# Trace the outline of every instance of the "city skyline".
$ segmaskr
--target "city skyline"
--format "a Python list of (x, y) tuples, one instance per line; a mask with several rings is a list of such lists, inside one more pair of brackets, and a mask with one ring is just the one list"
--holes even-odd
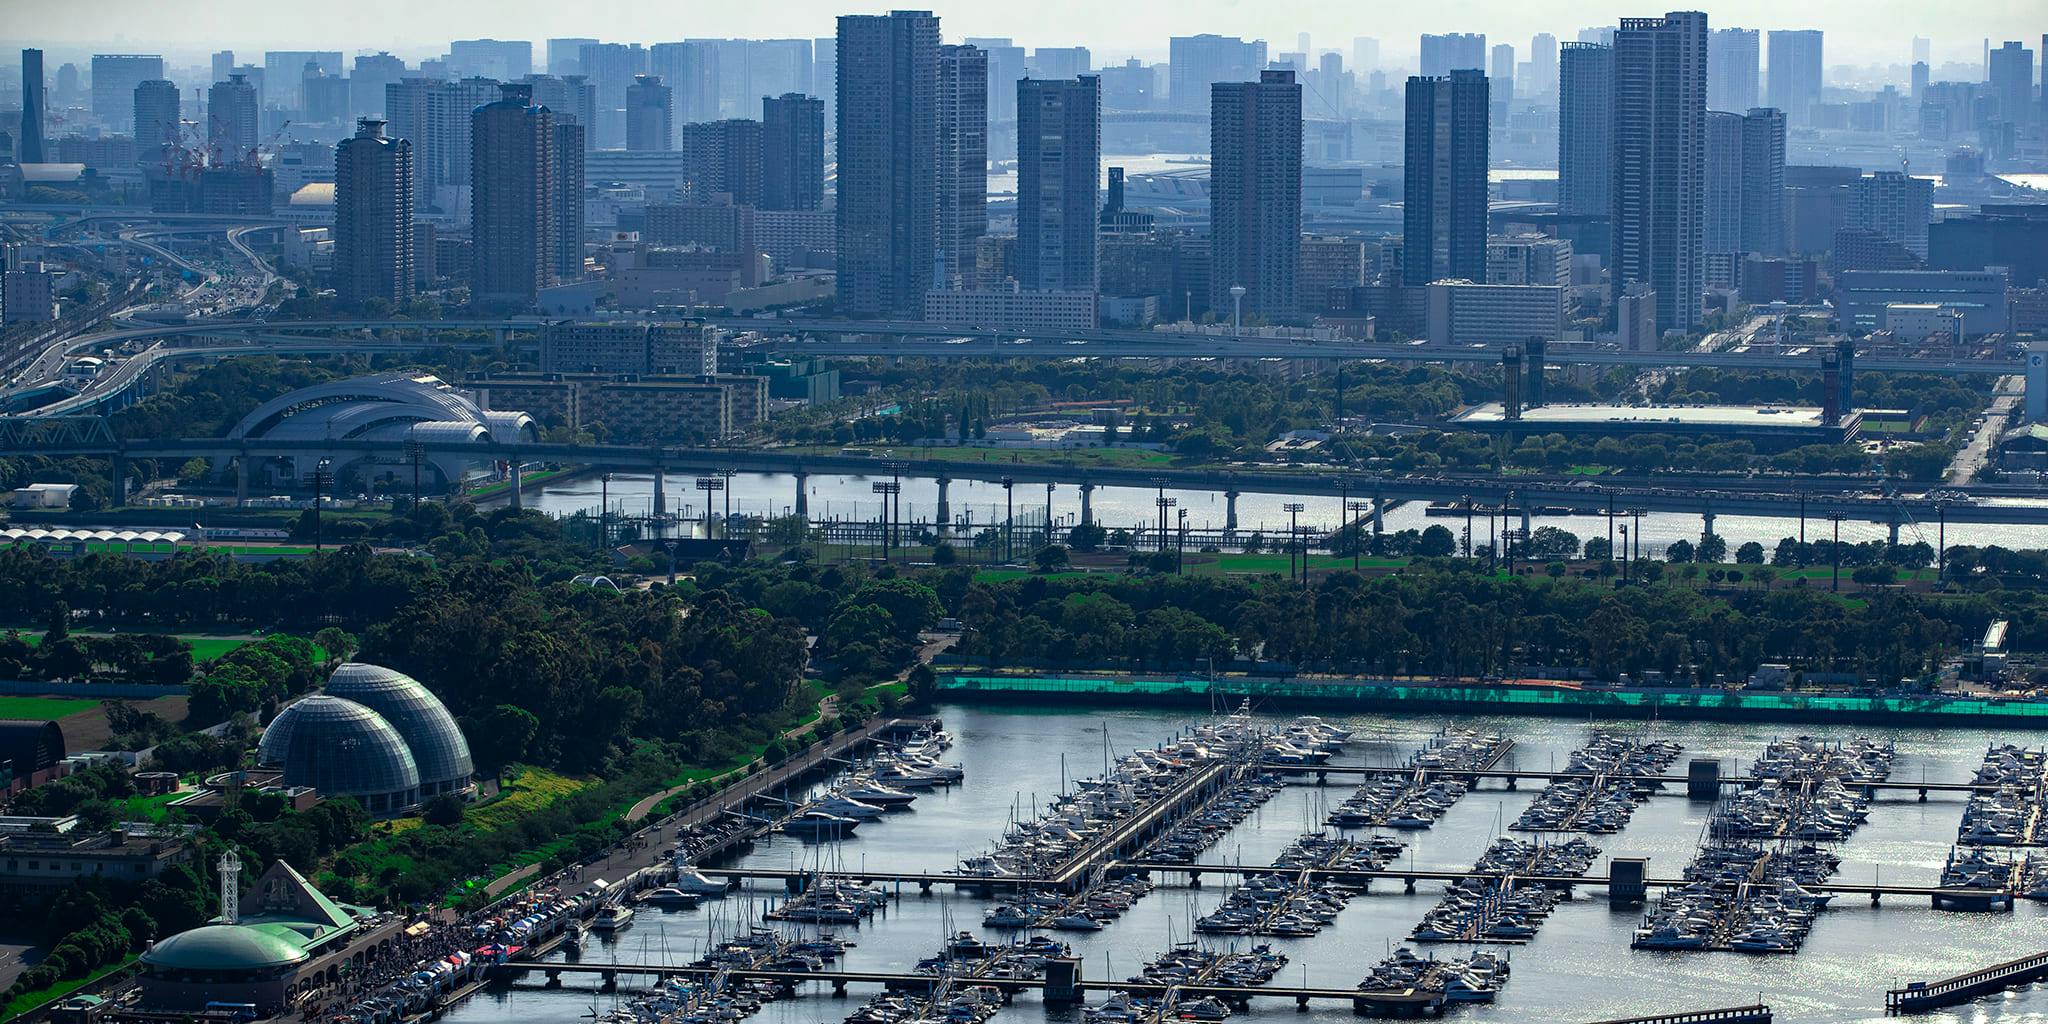
[[(386, 50), (402, 56), (437, 55), (447, 40), (483, 37), (532, 41), (537, 49), (551, 36), (630, 41), (730, 37), (828, 37), (839, 13), (877, 13), (819, 0), (797, 0), (771, 10), (745, 7), (693, 9), (687, 17), (649, 17), (630, 7), (571, 10), (538, 3), (415, 5), (373, 0), (343, 8), (297, 8), (281, 11), (253, 0), (225, 0), (201, 11), (137, 6), (121, 12), (122, 31), (108, 34), (106, 11), (58, 8), (38, 11), (33, 32), (15, 32), (7, 44), (110, 51), (140, 47), (196, 62), (215, 49), (297, 46), (316, 41), (352, 52)], [(1166, 59), (1169, 36), (1210, 32), (1266, 40), (1276, 52), (1292, 48), (1297, 33), (1308, 32), (1315, 48), (1349, 51), (1354, 37), (1374, 37), (1389, 65), (1413, 64), (1423, 33), (1477, 32), (1521, 44), (1538, 32), (1567, 35), (1583, 27), (1611, 25), (1640, 7), (1617, 1), (1589, 5), (1481, 3), (1456, 11), (1381, 9), (1370, 14), (1303, 3), (1272, 4), (1255, 14), (1221, 0), (1198, 0), (1163, 10), (1098, 7), (1065, 0), (1024, 10), (940, 2), (925, 6), (951, 27), (945, 41), (1005, 35), (1027, 45), (1081, 45), (1095, 48), (1097, 60)], [(1932, 37), (1934, 63), (1980, 60), (1983, 39), (2038, 39), (2042, 20), (2021, 5), (1969, 0), (1937, 8), (1895, 0), (1864, 4), (1832, 0), (1793, 9), (1754, 0), (1705, 5), (1711, 28), (1819, 29), (1827, 34), (1827, 67), (1910, 64), (1913, 36)], [(365, 25), (404, 25), (403, 31), (366, 31)], [(1954, 34), (1961, 23), (1975, 30), (1967, 37)]]

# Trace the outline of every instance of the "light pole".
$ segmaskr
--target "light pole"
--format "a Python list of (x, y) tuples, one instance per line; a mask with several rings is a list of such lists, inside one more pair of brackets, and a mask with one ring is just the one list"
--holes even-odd
[(890, 561), (893, 540), (894, 518), (891, 507), (892, 498), (900, 492), (901, 484), (895, 481), (880, 481), (872, 484), (871, 488), (872, 492), (881, 496), (883, 516), (882, 541), (884, 562)]
[(601, 486), (601, 495), (599, 520), (600, 532), (600, 549), (608, 546), (609, 539), (608, 522), (609, 515), (608, 492), (608, 485), (612, 474), (607, 471), (600, 474)]
[[(1290, 563), (1290, 577), (1293, 577), (1295, 570), (1295, 552), (1300, 540), (1298, 524), (1298, 514), (1305, 510), (1305, 504), (1298, 502), (1284, 503), (1283, 508), (1290, 516), (1290, 541), (1289, 545)], [(1303, 585), (1307, 586), (1307, 563), (1305, 548), (1301, 553), (1300, 579)]]
[(1937, 587), (1941, 586), (1945, 579), (1945, 519), (1947, 500), (1941, 499), (1936, 501), (1936, 508), (1938, 520), (1937, 561)]
[(1158, 550), (1162, 552), (1166, 551), (1171, 539), (1168, 524), (1168, 510), (1174, 508), (1178, 505), (1177, 498), (1169, 498), (1162, 495), (1155, 498), (1155, 503), (1158, 510)]
[(409, 437), (405, 444), (405, 454), (412, 467), (413, 481), (413, 509), (418, 509), (422, 499), (421, 479), (422, 475), (422, 465), (425, 455), (424, 444), (415, 438)]
[(1640, 506), (1630, 509), (1634, 522), (1633, 544), (1635, 549), (1633, 555), (1636, 560), (1640, 560), (1641, 556), (1640, 548), (1642, 531), (1641, 524), (1641, 517), (1647, 510)]
[(1839, 592), (1839, 571), (1841, 560), (1841, 553), (1839, 537), (1840, 524), (1847, 515), (1841, 512), (1828, 512), (1827, 517), (1832, 523), (1833, 538), (1831, 546), (1831, 560), (1832, 564), (1831, 587), (1831, 592)]
[(1046, 504), (1045, 541), (1043, 546), (1051, 546), (1054, 542), (1053, 499), (1056, 483), (1049, 481), (1046, 485)]
[(1241, 285), (1233, 285), (1229, 290), (1233, 303), (1233, 334), (1241, 334), (1242, 328), (1241, 310), (1243, 297), (1246, 293), (1246, 288)]
[[(1363, 546), (1364, 538), (1364, 529), (1358, 525), (1362, 520), (1363, 514), (1371, 508), (1370, 502), (1346, 501), (1346, 511), (1351, 515), (1353, 530), (1353, 567), (1355, 574), (1360, 569), (1360, 550)], [(1469, 556), (1469, 534), (1468, 532), (1467, 551)]]
[(711, 539), (713, 510), (714, 501), (713, 497), (714, 493), (724, 490), (725, 484), (721, 477), (700, 477), (695, 479), (695, 488), (704, 492), (704, 513), (703, 517), (705, 540)]
[(1176, 546), (1176, 575), (1184, 573), (1184, 560), (1185, 542), (1187, 531), (1187, 518), (1189, 510), (1183, 507), (1177, 510), (1178, 524)]
[(317, 464), (313, 477), (314, 490), (312, 507), (315, 545), (316, 554), (323, 549), (322, 498), (323, 492), (331, 487), (333, 479), (329, 458), (321, 458)]
[(1622, 544), (1622, 568), (1624, 585), (1630, 581), (1631, 560), (1629, 556), (1629, 527), (1627, 523), (1623, 523), (1619, 526)]
[(1013, 495), (1014, 479), (1005, 475), (1000, 481), (1005, 493), (1006, 515), (1003, 530), (1004, 554), (1006, 564), (1014, 561), (1013, 538), (1014, 514)]

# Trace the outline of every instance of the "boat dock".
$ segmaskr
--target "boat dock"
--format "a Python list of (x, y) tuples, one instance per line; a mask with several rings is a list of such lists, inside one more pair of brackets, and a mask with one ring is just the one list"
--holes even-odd
[(1992, 993), (2048, 979), (2048, 951), (1937, 981), (1909, 983), (1905, 988), (1889, 990), (1885, 995), (1886, 1015), (1914, 1014), (1942, 1007), (1961, 1004)]
[[(1313, 775), (1317, 784), (1326, 783), (1331, 776), (1376, 776), (1422, 774), (1427, 777), (1446, 777), (1470, 780), (1505, 780), (1508, 789), (1515, 790), (1521, 781), (1555, 782), (1562, 780), (1585, 780), (1593, 773), (1543, 770), (1428, 768), (1405, 766), (1320, 765), (1309, 767), (1268, 763), (1262, 768), (1280, 773), (1297, 782), (1305, 781), (1305, 776)], [(1996, 784), (1978, 783), (1877, 780), (1845, 783), (1846, 787), (1872, 796), (1881, 792), (1913, 791), (1923, 799), (1934, 793), (1970, 794), (1995, 792), (1999, 788)], [(1611, 782), (1630, 783), (1643, 788), (1661, 790), (1665, 787), (1685, 787), (1697, 781), (1686, 775), (1652, 774), (1611, 774), (1604, 777)], [(1721, 776), (1715, 784), (1720, 787), (1752, 788), (1771, 783), (1773, 779), (1748, 776)]]
[(1600, 1021), (1593, 1024), (1773, 1024), (1773, 1013), (1771, 1007), (1765, 1004), (1754, 1005)]

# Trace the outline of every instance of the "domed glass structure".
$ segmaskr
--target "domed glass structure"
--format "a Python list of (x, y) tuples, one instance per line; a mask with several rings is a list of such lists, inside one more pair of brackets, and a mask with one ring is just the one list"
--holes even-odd
[(390, 814), (420, 803), (420, 777), (414, 757), (400, 733), (372, 709), (348, 699), (317, 693), (289, 706), (269, 724), (258, 746), (258, 760), (263, 766), (281, 768), (285, 785), (311, 787), (326, 796), (354, 796), (373, 814)]
[(255, 928), (212, 923), (173, 935), (158, 942), (140, 957), (147, 967), (159, 970), (203, 972), (218, 974), (262, 971), (296, 964), (309, 959), (304, 950), (281, 937)]
[(323, 690), (327, 695), (353, 701), (373, 710), (396, 729), (412, 753), (419, 775), (422, 798), (468, 789), (475, 771), (467, 741), (443, 703), (414, 679), (404, 674), (378, 665), (350, 662), (337, 667)]

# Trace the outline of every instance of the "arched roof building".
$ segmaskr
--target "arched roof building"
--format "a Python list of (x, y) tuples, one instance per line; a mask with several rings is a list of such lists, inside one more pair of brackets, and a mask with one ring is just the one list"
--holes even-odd
[[(524, 412), (484, 410), (474, 399), (430, 374), (386, 373), (347, 378), (303, 388), (269, 401), (244, 417), (229, 434), (230, 440), (302, 441), (308, 446), (304, 455), (278, 456), (279, 468), (299, 479), (310, 476), (323, 456), (322, 441), (390, 441), (390, 451), (380, 462), (395, 467), (402, 461), (402, 444), (413, 439), (441, 444), (514, 444), (537, 439), (539, 427)], [(473, 460), (450, 454), (438, 454), (426, 460), (444, 481), (458, 478)], [(333, 458), (336, 473), (376, 460), (352, 454), (347, 460)]]
[(349, 700), (370, 708), (392, 725), (408, 745), (418, 769), (421, 798), (468, 789), (475, 771), (466, 739), (443, 703), (416, 680), (398, 671), (371, 664), (348, 662), (335, 669), (323, 690), (327, 695)]
[(420, 778), (416, 762), (405, 740), (391, 724), (367, 706), (340, 697), (316, 693), (285, 708), (267, 727), (258, 745), (258, 764), (281, 769), (285, 786), (308, 786), (327, 796), (354, 796), (373, 815), (390, 816), (420, 803)]

